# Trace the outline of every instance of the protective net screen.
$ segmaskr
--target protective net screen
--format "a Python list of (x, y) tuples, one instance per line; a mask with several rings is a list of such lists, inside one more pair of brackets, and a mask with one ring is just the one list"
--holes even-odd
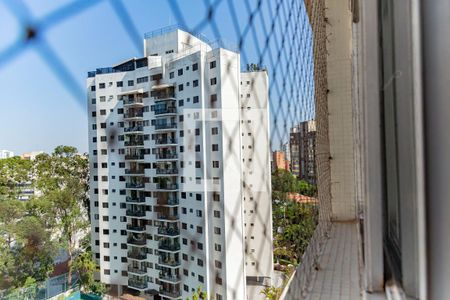
[[(33, 1), (7, 0), (0, 4), (1, 11), (17, 25), (15, 34), (9, 34), (0, 52), (0, 69), (20, 67), (21, 57), (31, 54), (53, 74), (57, 86), (65, 88), (66, 98), (53, 100), (75, 102), (86, 111), (86, 123), (79, 129), (84, 131), (92, 123), (92, 97), (96, 98), (98, 107), (102, 106), (98, 83), (102, 75), (125, 72), (126, 68), (139, 69), (140, 59), (133, 60), (131, 67), (119, 62), (129, 58), (149, 56), (145, 63), (149, 68), (161, 56), (142, 52), (144, 38), (149, 43), (170, 32), (180, 30), (192, 34), (186, 42), (189, 46), (193, 39), (203, 42), (205, 47), (184, 49), (176, 55), (163, 59), (166, 69), (161, 76), (151, 73), (151, 83), (142, 95), (121, 94), (116, 97), (123, 105), (125, 129), (117, 128), (108, 132), (110, 136), (119, 135), (119, 141), (108, 145), (122, 155), (126, 166), (126, 194), (122, 196), (124, 222), (115, 229), (130, 229), (126, 238), (137, 243), (128, 247), (128, 264), (117, 264), (118, 273), (106, 276), (99, 258), (101, 277), (111, 288), (111, 293), (129, 293), (149, 296), (156, 293), (172, 299), (192, 295), (200, 285), (214, 299), (240, 299), (244, 289), (248, 299), (266, 299), (272, 292), (280, 296), (294, 270), (297, 274), (286, 293), (295, 299), (301, 298), (315, 267), (315, 261), (330, 225), (330, 186), (326, 65), (325, 7), (323, 1), (275, 0), (133, 1), (65, 1), (42, 8)], [(176, 63), (185, 57), (190, 58), (203, 51), (224, 59), (219, 77), (199, 79), (206, 85), (215, 85), (218, 80), (222, 88), (235, 92), (229, 94), (206, 92), (201, 109), (187, 105), (188, 98), (181, 98), (181, 90), (199, 85), (198, 81), (169, 88), (164, 85), (174, 76), (181, 76)], [(197, 155), (215, 149), (213, 140), (218, 123), (221, 130), (220, 158), (206, 155), (200, 160)], [(147, 97), (155, 120), (140, 121), (139, 101)], [(70, 43), (80, 50), (62, 52), (60, 44), (64, 29), (70, 27)], [(155, 250), (133, 253), (140, 237), (155, 241)], [(144, 209), (126, 199), (141, 199), (153, 197), (156, 202)], [(158, 118), (180, 108), (180, 100), (184, 103), (183, 113), (160, 122)], [(154, 126), (147, 140), (140, 137), (141, 126)], [(197, 206), (183, 203), (198, 194), (198, 199), (207, 202)], [(153, 257), (158, 261), (141, 261), (132, 257), (141, 254)], [(100, 156), (92, 156), (92, 145), (89, 151), (91, 164), (102, 162)], [(203, 140), (198, 143), (196, 128), (200, 121)], [(190, 213), (200, 219), (198, 224), (182, 216)], [(173, 97), (173, 106), (155, 102)], [(213, 69), (212, 61), (206, 59), (205, 74)], [(236, 105), (227, 105), (226, 97), (236, 97)], [(48, 95), (42, 94), (38, 97), (56, 97), (49, 86)], [(3, 106), (27, 105), (26, 100)], [(143, 235), (139, 231), (141, 224), (150, 231)], [(215, 207), (215, 200), (232, 199)], [(214, 175), (215, 168), (222, 168), (221, 176)], [(80, 61), (87, 69), (77, 72)], [(49, 296), (48, 291), (40, 291), (41, 298)], [(93, 249), (103, 257), (101, 246)], [(203, 169), (201, 179), (196, 174), (198, 168)], [(222, 243), (216, 242), (216, 235), (222, 235)], [(247, 105), (246, 97), (257, 100)], [(140, 151), (130, 149), (141, 146), (147, 148)], [(138, 162), (140, 155), (145, 155), (145, 161)], [(101, 233), (91, 237), (102, 240)], [(97, 86), (97, 91), (90, 90), (90, 85)], [(183, 157), (177, 152), (183, 146)], [(210, 171), (204, 163), (213, 164)], [(185, 136), (181, 144), (180, 130)], [(120, 142), (121, 129), (125, 138)], [(120, 291), (114, 285), (124, 286)], [(268, 264), (270, 272), (263, 270)], [(91, 190), (97, 185), (91, 182)], [(192, 62), (189, 71), (195, 68)]]

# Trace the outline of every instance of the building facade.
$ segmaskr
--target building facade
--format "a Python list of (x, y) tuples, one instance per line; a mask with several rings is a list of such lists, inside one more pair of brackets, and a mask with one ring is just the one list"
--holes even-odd
[[(241, 73), (239, 53), (222, 48), (215, 48), (203, 37), (190, 34), (174, 26), (146, 34), (144, 41), (144, 58), (131, 59), (113, 67), (89, 72), (87, 82), (89, 115), (89, 134), (91, 181), (90, 188), (93, 251), (101, 267), (100, 279), (121, 294), (126, 290), (135, 291), (146, 297), (158, 294), (164, 299), (184, 299), (200, 286), (216, 299), (247, 299), (246, 282), (269, 284), (272, 277), (272, 241), (270, 187), (270, 162), (268, 122), (268, 78), (265, 71)], [(262, 213), (267, 219), (261, 222), (255, 216)], [(262, 149), (256, 155), (253, 149)]]
[(14, 157), (14, 152), (7, 150), (0, 150), (0, 159), (4, 159)]
[(287, 170), (289, 171), (290, 169), (290, 162), (286, 159), (285, 152), (283, 151), (273, 151), (273, 156), (272, 160), (273, 164), (273, 168), (272, 168), (274, 171), (278, 169)]
[(291, 128), (290, 139), (291, 167), (292, 173), (299, 178), (307, 181), (312, 184), (316, 184), (317, 180), (316, 169), (316, 124), (314, 120), (302, 122), (295, 127)]

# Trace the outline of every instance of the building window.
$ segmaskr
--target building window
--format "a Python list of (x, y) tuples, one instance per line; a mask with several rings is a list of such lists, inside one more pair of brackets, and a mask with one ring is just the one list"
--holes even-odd
[(194, 96), (193, 99), (193, 103), (198, 103), (199, 101), (199, 96)]
[(215, 210), (214, 213), (214, 217), (219, 218), (220, 218), (220, 211)]
[(215, 266), (217, 269), (221, 269), (222, 267), (222, 263), (220, 261), (216, 260), (215, 261)]
[(108, 256), (104, 256), (104, 259), (103, 260), (107, 262), (111, 261), (110, 260), (110, 257)]
[(219, 244), (214, 244), (215, 251), (220, 252), (221, 252), (221, 245)]
[(216, 85), (217, 83), (217, 78), (211, 78), (210, 81), (210, 85)]
[(214, 151), (214, 152), (219, 150), (218, 144), (212, 144), (212, 151)]
[(178, 76), (179, 76), (183, 75), (183, 69), (178, 69)]
[(220, 235), (221, 233), (221, 229), (218, 227), (214, 227), (214, 233)]
[(194, 71), (198, 70), (198, 63), (196, 63), (192, 65), (192, 71)]
[(210, 97), (211, 102), (213, 102), (217, 101), (217, 94), (212, 94)]
[(183, 88), (183, 84), (179, 84), (181, 85), (178, 85), (178, 89), (179, 91), (183, 91), (184, 87)]
[(178, 106), (180, 106), (180, 107), (184, 105), (184, 100), (180, 99), (182, 100), (178, 100)]
[(96, 87), (95, 86), (91, 86), (91, 91), (95, 91), (96, 89)]
[(134, 81), (132, 80), (128, 80), (128, 86), (134, 86)]
[(117, 87), (123, 87), (123, 81), (117, 81), (116, 84)]
[(216, 61), (211, 61), (210, 64), (210, 69), (212, 69), (216, 67)]
[(169, 78), (172, 79), (174, 78), (174, 72), (170, 72), (169, 74)]
[(137, 78), (136, 82), (138, 83), (136, 84), (148, 82), (148, 76), (143, 77)]
[(213, 161), (212, 164), (213, 168), (219, 168), (219, 161)]
[(99, 89), (104, 89), (105, 87), (105, 83), (100, 83), (99, 85)]
[(104, 274), (106, 275), (110, 275), (110, 270), (108, 269), (104, 269)]
[(217, 127), (213, 127), (211, 130), (212, 135), (217, 135), (218, 133), (218, 128)]
[(197, 87), (198, 85), (198, 80), (194, 80), (193, 83), (193, 87)]

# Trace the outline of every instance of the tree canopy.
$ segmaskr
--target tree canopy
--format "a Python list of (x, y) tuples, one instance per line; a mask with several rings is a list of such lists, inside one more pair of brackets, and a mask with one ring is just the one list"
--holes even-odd
[[(26, 160), (16, 157), (0, 160), (0, 288), (23, 287), (26, 282), (39, 281), (45, 280), (52, 273), (54, 261), (61, 249), (65, 249), (69, 256), (69, 266), (77, 254), (77, 237), (89, 230), (89, 222), (87, 206), (88, 202), (88, 161), (86, 155), (79, 155), (76, 148), (68, 146), (58, 146), (52, 154), (40, 154), (33, 160)], [(25, 182), (27, 187), (33, 189), (37, 192), (28, 201), (20, 201), (18, 197)]]

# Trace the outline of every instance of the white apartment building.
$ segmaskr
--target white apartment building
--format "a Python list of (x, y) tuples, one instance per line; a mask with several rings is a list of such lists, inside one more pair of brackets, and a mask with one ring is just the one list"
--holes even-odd
[(7, 150), (0, 150), (0, 159), (4, 159), (14, 157), (14, 152)]
[(101, 268), (100, 279), (119, 293), (134, 292), (149, 299), (156, 295), (164, 299), (187, 299), (199, 286), (216, 299), (259, 299), (262, 295), (247, 295), (247, 284), (270, 284), (273, 272), (269, 134), (268, 119), (268, 79), (266, 71), (241, 73), (239, 53), (214, 46), (201, 36), (194, 36), (174, 26), (146, 34), (144, 41), (144, 57), (131, 59), (109, 68), (102, 68), (88, 73), (87, 83), (89, 116), (90, 178), (90, 189), (93, 250)]

